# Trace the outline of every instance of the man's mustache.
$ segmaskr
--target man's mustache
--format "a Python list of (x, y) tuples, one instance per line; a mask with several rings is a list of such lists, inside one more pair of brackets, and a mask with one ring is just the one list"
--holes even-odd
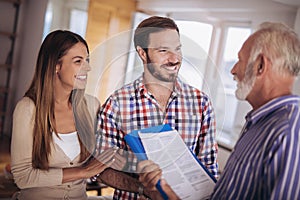
[(175, 62), (177, 63), (170, 62), (162, 65), (160, 66), (164, 67), (166, 67), (164, 66), (169, 67), (170, 67), (174, 66), (179, 65), (182, 63), (180, 62)]

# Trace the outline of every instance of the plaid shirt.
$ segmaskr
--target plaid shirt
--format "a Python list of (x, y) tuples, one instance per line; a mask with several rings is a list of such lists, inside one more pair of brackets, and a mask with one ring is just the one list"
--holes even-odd
[[(124, 140), (124, 136), (132, 131), (159, 125), (164, 124), (169, 124), (172, 128), (177, 130), (185, 143), (195, 154), (213, 175), (217, 178), (218, 165), (216, 160), (217, 154), (216, 132), (215, 117), (211, 103), (207, 95), (200, 91), (182, 82), (178, 79), (176, 82), (174, 89), (169, 99), (166, 109), (163, 111), (154, 97), (146, 88), (143, 82), (143, 77), (142, 77), (116, 91), (108, 99), (99, 112), (98, 125), (97, 148), (101, 151), (109, 147), (116, 146), (126, 150), (130, 149)], [(114, 199), (138, 199), (137, 194), (116, 190), (114, 195)], [(128, 171), (135, 171), (137, 162), (135, 158), (128, 158), (129, 166), (133, 167)]]

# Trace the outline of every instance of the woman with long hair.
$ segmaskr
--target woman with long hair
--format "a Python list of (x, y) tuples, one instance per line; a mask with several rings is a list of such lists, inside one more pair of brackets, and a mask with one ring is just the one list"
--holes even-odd
[(87, 80), (87, 73), (91, 70), (89, 64), (89, 50), (86, 41), (79, 35), (69, 31), (56, 30), (52, 32), (47, 36), (42, 44), (39, 52), (33, 79), (29, 88), (22, 99), (17, 103), (13, 117), (13, 126), (11, 152), (12, 173), (16, 184), (20, 189), (17, 199), (86, 199), (86, 179), (100, 173), (108, 167), (121, 169), (125, 162), (121, 155), (114, 149), (109, 149), (96, 158), (92, 156), (95, 146), (95, 120), (100, 103), (95, 97), (83, 94)]

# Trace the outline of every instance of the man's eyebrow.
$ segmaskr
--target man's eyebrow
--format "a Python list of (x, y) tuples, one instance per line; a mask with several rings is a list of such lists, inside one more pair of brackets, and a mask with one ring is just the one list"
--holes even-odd
[(156, 49), (171, 49), (168, 47), (162, 46), (160, 47)]
[[(170, 49), (170, 47), (166, 46), (160, 46), (156, 47), (151, 47), (154, 49)], [(182, 44), (181, 44), (176, 47), (177, 48), (181, 48), (182, 46)], [(151, 48), (150, 46), (149, 48)]]

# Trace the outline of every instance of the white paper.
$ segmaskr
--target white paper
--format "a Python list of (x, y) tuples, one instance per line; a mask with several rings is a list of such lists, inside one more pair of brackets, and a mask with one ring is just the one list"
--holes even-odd
[(176, 130), (157, 133), (139, 133), (139, 137), (140, 137), (148, 158), (158, 164), (162, 170), (163, 177), (181, 199), (190, 200), (209, 199), (214, 187), (215, 183), (213, 180), (202, 167), (195, 158), (194, 156), (185, 144), (180, 136)]

